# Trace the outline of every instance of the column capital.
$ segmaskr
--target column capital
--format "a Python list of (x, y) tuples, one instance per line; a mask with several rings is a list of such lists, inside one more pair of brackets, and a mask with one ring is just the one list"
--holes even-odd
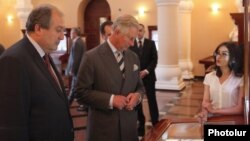
[(235, 0), (235, 4), (238, 10), (238, 12), (244, 13), (242, 12), (244, 12), (243, 1), (244, 0)]
[(155, 0), (157, 5), (179, 5), (180, 0)]
[(193, 1), (191, 0), (181, 0), (179, 6), (179, 10), (182, 12), (191, 12), (193, 8)]
[(26, 22), (29, 15), (29, 14), (33, 8), (33, 5), (31, 4), (31, 0), (17, 0), (16, 2), (16, 6), (15, 6), (17, 13), (17, 17), (19, 18), (20, 22), (21, 29), (25, 29)]

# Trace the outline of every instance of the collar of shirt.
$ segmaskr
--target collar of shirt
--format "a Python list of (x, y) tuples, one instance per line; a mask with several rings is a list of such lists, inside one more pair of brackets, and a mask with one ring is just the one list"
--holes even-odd
[(109, 39), (107, 39), (107, 43), (108, 43), (114, 55), (116, 55), (114, 54), (118, 51), (112, 43), (111, 43)]
[(43, 50), (35, 40), (33, 40), (26, 32), (26, 35), (28, 39), (35, 48), (41, 57), (42, 57), (46, 54), (45, 53)]
[(140, 39), (138, 38), (136, 38), (137, 43), (139, 46), (139, 39), (141, 42), (143, 46), (144, 41), (144, 37)]

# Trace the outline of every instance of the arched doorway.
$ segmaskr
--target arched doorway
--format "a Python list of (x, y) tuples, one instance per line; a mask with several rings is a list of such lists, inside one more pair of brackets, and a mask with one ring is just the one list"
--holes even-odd
[(100, 35), (99, 31), (100, 23), (100, 19), (106, 18), (106, 19), (110, 20), (111, 18), (111, 12), (110, 7), (107, 1), (105, 0), (91, 0), (88, 4), (85, 10), (84, 22), (85, 23), (84, 26), (85, 33), (84, 33), (86, 37), (86, 42), (87, 48), (88, 50), (100, 44)]

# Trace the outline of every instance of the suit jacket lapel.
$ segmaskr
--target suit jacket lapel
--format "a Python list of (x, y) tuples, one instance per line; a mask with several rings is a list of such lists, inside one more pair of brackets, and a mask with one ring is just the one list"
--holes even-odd
[(133, 52), (134, 50), (135, 52), (139, 57), (139, 52), (138, 43), (135, 39), (134, 44), (134, 46), (132, 48)]
[(125, 80), (124, 85), (125, 87), (126, 83), (129, 83), (130, 78), (129, 74), (133, 74), (130, 72), (133, 71), (133, 63), (132, 65), (130, 61), (129, 60), (129, 56), (128, 58), (127, 53), (125, 50), (124, 56), (125, 70)]
[(124, 51), (123, 58), (124, 58), (125, 72), (125, 79), (126, 79), (129, 73), (129, 68), (130, 70), (128, 58), (126, 55), (126, 51)]
[(56, 67), (53, 61), (52, 60), (51, 56), (50, 58), (50, 62), (53, 69), (59, 82), (60, 87), (59, 85), (58, 87), (58, 85), (55, 81), (53, 77), (50, 75), (50, 79), (51, 77), (54, 83), (54, 85), (58, 92), (64, 93), (63, 96), (65, 99), (65, 95), (64, 94), (66, 93), (64, 89), (64, 85), (60, 75), (59, 72), (58, 72)]
[[(105, 65), (108, 72), (110, 72), (107, 74), (110, 74), (110, 78), (114, 79), (114, 80), (117, 84), (121, 85), (123, 80), (123, 77), (118, 64), (116, 59), (111, 49), (108, 44), (109, 43), (104, 43), (104, 44), (100, 46), (100, 51), (101, 57)], [(126, 67), (126, 64), (125, 65)]]
[(50, 74), (48, 70), (46, 65), (43, 60), (40, 56), (39, 54), (33, 46), (29, 41), (26, 36), (25, 38), (28, 42), (27, 50), (28, 50), (30, 55), (33, 56), (34, 61), (40, 69), (45, 76), (56, 90), (59, 96), (63, 98), (64, 101), (67, 100), (65, 97), (66, 96), (63, 85), (62, 86), (62, 81), (60, 77), (59, 78), (58, 73), (56, 69), (55, 70), (55, 66), (54, 63), (51, 63), (52, 66), (56, 74), (61, 85), (63, 90), (61, 91), (59, 87), (54, 80), (54, 79)]

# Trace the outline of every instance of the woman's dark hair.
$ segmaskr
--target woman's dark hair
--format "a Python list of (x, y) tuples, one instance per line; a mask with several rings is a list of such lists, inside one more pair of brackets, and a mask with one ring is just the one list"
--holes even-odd
[[(220, 47), (224, 46), (228, 49), (229, 53), (229, 61), (228, 66), (230, 70), (234, 72), (235, 76), (240, 77), (243, 75), (243, 46), (238, 46), (236, 43), (232, 42), (224, 42), (220, 44), (219, 44), (217, 48), (215, 49), (214, 54), (214, 59), (216, 63), (216, 54), (217, 54)], [(216, 75), (219, 77), (223, 76), (222, 75), (222, 72), (220, 68), (220, 67), (215, 64)]]

